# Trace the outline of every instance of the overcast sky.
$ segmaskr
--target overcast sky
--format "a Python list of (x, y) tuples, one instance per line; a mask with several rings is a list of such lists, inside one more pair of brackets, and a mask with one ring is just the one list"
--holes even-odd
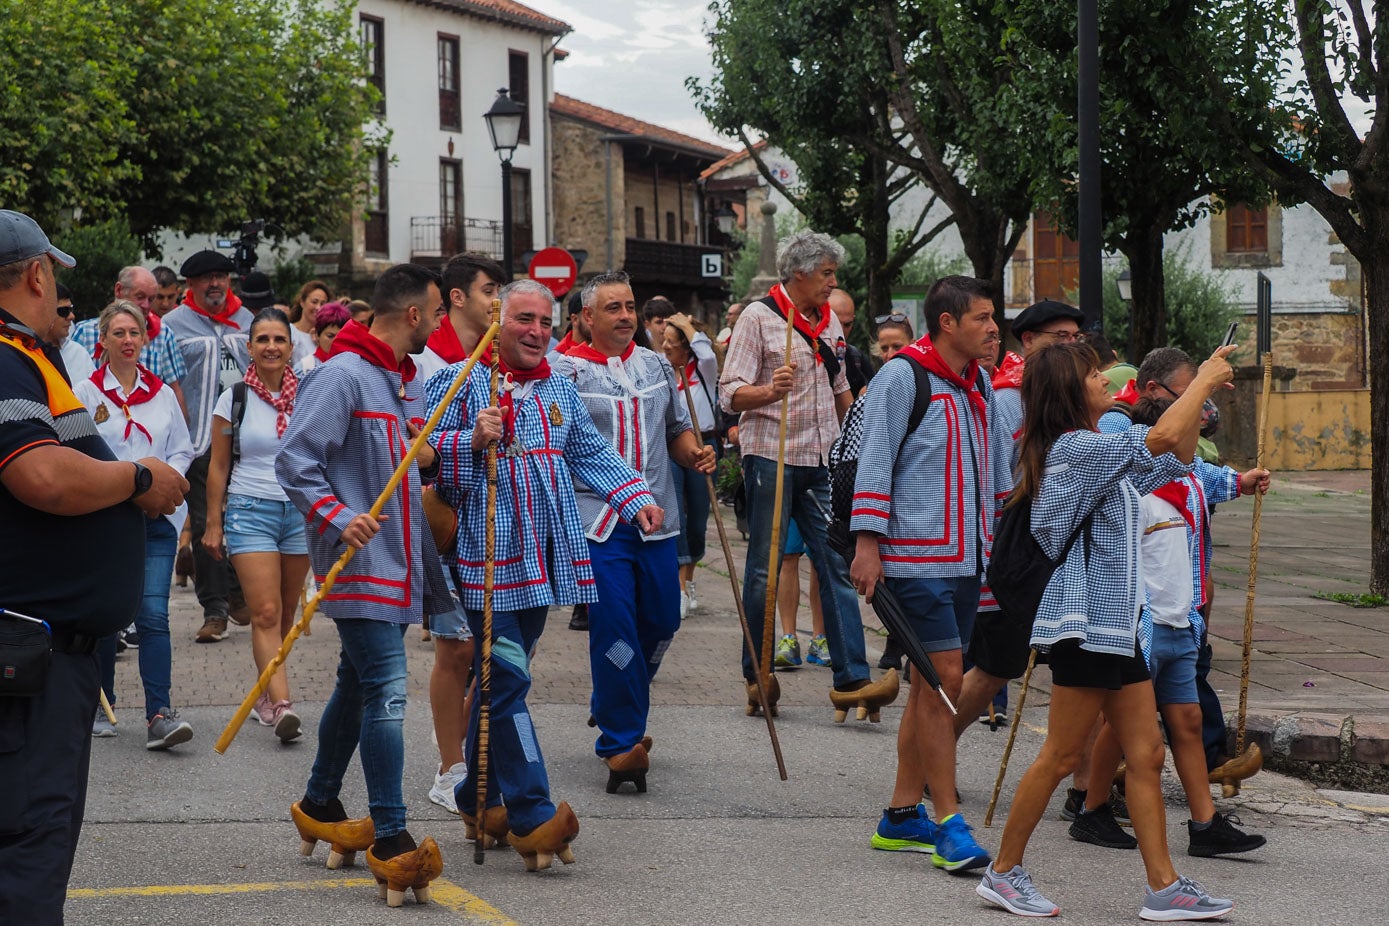
[(575, 29), (560, 43), (571, 55), (554, 67), (557, 92), (732, 148), (738, 144), (717, 135), (695, 107), (683, 83), (690, 74), (706, 80), (712, 72), (709, 47), (704, 34), (708, 0), (525, 0), (531, 7), (569, 23)]

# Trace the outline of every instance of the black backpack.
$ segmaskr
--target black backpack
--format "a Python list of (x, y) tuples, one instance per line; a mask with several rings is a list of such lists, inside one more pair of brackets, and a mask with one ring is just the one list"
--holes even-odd
[(1065, 560), (1077, 540), (1083, 533), (1086, 537), (1086, 553), (1088, 558), (1091, 530), (1095, 512), (1091, 512), (1070, 536), (1057, 559), (1048, 558), (1032, 534), (1031, 500), (1006, 505), (998, 519), (986, 574), (987, 583), (1005, 618), (1016, 623), (1031, 626), (1047, 586), (1055, 572)]
[[(828, 464), (831, 498), (828, 531), (830, 545), (848, 559), (852, 558), (854, 542), (849, 526), (851, 518), (853, 497), (863, 434), (863, 409), (865, 396), (861, 395), (852, 403), (843, 420), (841, 434), (832, 445), (828, 457)], [(928, 372), (923, 365), (904, 355), (899, 355), (902, 361), (911, 364), (915, 379), (915, 395), (903, 443), (919, 426), (931, 401), (932, 389)], [(900, 358), (896, 355), (889, 362)]]

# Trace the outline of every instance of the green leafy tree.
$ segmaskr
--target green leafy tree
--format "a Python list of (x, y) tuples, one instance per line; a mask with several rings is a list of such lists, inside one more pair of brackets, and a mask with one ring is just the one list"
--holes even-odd
[[(1182, 246), (1163, 253), (1164, 289), (1168, 320), (1165, 344), (1181, 348), (1198, 361), (1208, 356), (1218, 345), (1228, 325), (1242, 314), (1234, 288), (1212, 273), (1204, 272), (1189, 259), (1188, 247)], [(1129, 341), (1130, 305), (1119, 298), (1116, 281), (1121, 267), (1116, 264), (1105, 268), (1103, 283), (1104, 332), (1108, 340), (1121, 351)], [(1145, 354), (1135, 350), (1124, 351), (1127, 359), (1136, 366)], [(1248, 341), (1253, 335), (1248, 331), (1241, 341)]]
[[(1168, 295), (1163, 252), (1165, 233), (1191, 226), (1210, 210), (1211, 199), (1259, 204), (1269, 198), (1268, 184), (1254, 172), (1218, 128), (1220, 106), (1207, 87), (1210, 70), (1240, 79), (1252, 100), (1269, 100), (1279, 77), (1277, 58), (1250, 62), (1230, 36), (1211, 24), (1222, 11), (1180, 0), (1112, 0), (1104, 5), (1099, 19), (1102, 236), (1106, 245), (1127, 257), (1132, 277), (1131, 317), (1125, 327), (1130, 350), (1136, 358), (1170, 341), (1169, 319), (1175, 320), (1176, 303)], [(1019, 87), (1041, 136), (1032, 154), (1042, 160), (1031, 188), (1038, 202), (1047, 204), (1065, 230), (1076, 235), (1078, 154), (1076, 128), (1076, 6), (1040, 0), (1020, 0), (1009, 7), (1008, 20), (1013, 37), (1004, 46), (1004, 57), (1032, 76)]]
[(57, 231), (51, 237), (55, 244), (76, 258), (77, 266), (71, 269), (59, 269), (59, 280), (72, 291), (74, 307), (79, 318), (94, 318), (112, 300), (114, 285), (120, 270), (140, 261), (142, 249), (140, 243), (122, 220), (114, 219)]
[(0, 96), (6, 131), (0, 139), (0, 191), (9, 203), (51, 222), (77, 204), (88, 221), (122, 217), (150, 249), (163, 228), (211, 234), (237, 228), (245, 219), (266, 217), (285, 235), (337, 237), (345, 218), (361, 201), (373, 139), (366, 135), (375, 89), (366, 84), (353, 4), (332, 5), (310, 0), (142, 0), (138, 3), (56, 0), (28, 4), (1, 0), (5, 8), (1, 67), (8, 69)]
[[(708, 7), (715, 18), (709, 34), (715, 73), (708, 83), (692, 78), (686, 83), (701, 110), (715, 127), (742, 141), (768, 183), (784, 195), (815, 229), (835, 235), (856, 234), (862, 236), (864, 286), (855, 299), (879, 309), (888, 306), (893, 281), (908, 260), (952, 223), (950, 217), (926, 226), (934, 197), (910, 217), (913, 224), (895, 234), (891, 228), (892, 208), (921, 183), (915, 175), (892, 164), (882, 151), (893, 134), (891, 104), (883, 76), (889, 67), (884, 46), (874, 38), (877, 20), (872, 9), (848, 0), (716, 0)], [(797, 182), (787, 185), (769, 167), (748, 133), (758, 134), (797, 165)]]
[(1222, 0), (1221, 7), (1231, 40), (1239, 45), (1246, 60), (1290, 60), (1295, 64), (1275, 99), (1265, 105), (1259, 88), (1246, 86), (1233, 75), (1208, 69), (1207, 88), (1217, 105), (1218, 122), (1229, 141), (1275, 190), (1282, 205), (1308, 203), (1321, 214), (1346, 250), (1361, 264), (1368, 316), (1371, 392), (1372, 504), (1371, 523), (1371, 592), (1389, 595), (1389, 389), (1384, 388), (1389, 379), (1389, 24), (1384, 0), (1365, 3), (1360, 0)]

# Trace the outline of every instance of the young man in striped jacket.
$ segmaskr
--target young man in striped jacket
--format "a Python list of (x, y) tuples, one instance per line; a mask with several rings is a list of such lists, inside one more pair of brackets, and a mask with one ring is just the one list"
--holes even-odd
[[(959, 698), (962, 675), (962, 642), (970, 639), (983, 574), (989, 555), (996, 510), (1011, 489), (1012, 440), (996, 414), (992, 388), (978, 361), (998, 349), (992, 289), (986, 281), (952, 275), (937, 281), (928, 294), (925, 307), (928, 336), (900, 352), (926, 369), (932, 395), (919, 427), (907, 434), (917, 388), (917, 374), (905, 364), (886, 363), (869, 385), (864, 410), (864, 428), (850, 525), (857, 537), (851, 576), (856, 588), (869, 599), (881, 580), (910, 616), (951, 700)], [(931, 853), (934, 865), (952, 872), (985, 866), (991, 857), (975, 842), (957, 806), (955, 782), (955, 736), (950, 713), (930, 686), (914, 683), (899, 729), (897, 777), (893, 797), (871, 841), (877, 849)], [(928, 784), (939, 824), (933, 822), (919, 798)]]

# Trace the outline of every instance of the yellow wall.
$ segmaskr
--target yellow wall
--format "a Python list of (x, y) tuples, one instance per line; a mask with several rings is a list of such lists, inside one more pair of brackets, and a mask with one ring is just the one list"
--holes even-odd
[(1275, 392), (1270, 397), (1268, 443), (1266, 449), (1266, 466), (1273, 471), (1289, 471), (1366, 469), (1370, 468), (1370, 394), (1368, 389), (1306, 392)]

